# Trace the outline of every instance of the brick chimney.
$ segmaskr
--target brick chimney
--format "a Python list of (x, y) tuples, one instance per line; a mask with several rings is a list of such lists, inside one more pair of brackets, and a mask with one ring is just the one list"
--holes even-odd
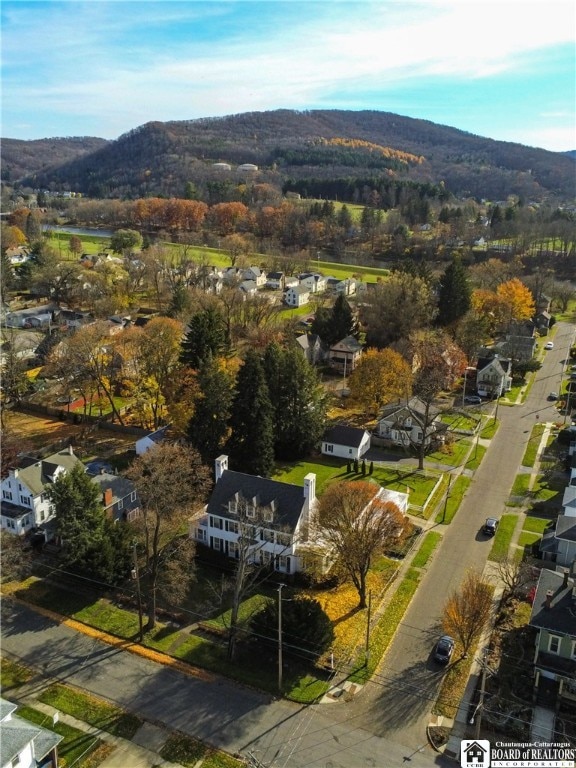
[(552, 590), (547, 590), (544, 603), (544, 608), (548, 611), (551, 607), (552, 599), (554, 594)]
[(113, 499), (113, 493), (112, 488), (106, 488), (103, 494), (103, 504), (105, 508), (106, 508), (112, 505)]
[(309, 527), (311, 529), (315, 528), (317, 523), (316, 514), (316, 475), (313, 473), (308, 473), (304, 478), (304, 505)]
[(562, 588), (565, 589), (568, 587), (570, 573), (569, 569), (564, 569), (563, 574), (563, 581)]

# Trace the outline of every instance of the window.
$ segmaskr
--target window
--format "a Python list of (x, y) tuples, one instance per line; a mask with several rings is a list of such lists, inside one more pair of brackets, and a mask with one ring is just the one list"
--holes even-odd
[(270, 530), (266, 529), (262, 529), (260, 532), (260, 539), (263, 541), (270, 542), (274, 543), (274, 532)]
[(122, 510), (123, 508), (123, 499), (119, 499), (118, 502), (118, 510)]
[(265, 509), (263, 515), (265, 523), (266, 522), (272, 522), (273, 520), (273, 513), (271, 509)]
[(228, 545), (228, 555), (231, 557), (238, 559), (239, 557), (239, 548), (236, 542), (229, 542)]
[(551, 635), (550, 634), (548, 644), (548, 652), (555, 654), (559, 654), (560, 650), (560, 645), (561, 639), (559, 636)]
[(223, 547), (222, 546), (222, 539), (214, 537), (212, 539), (212, 548), (217, 551), (222, 551)]
[(196, 528), (195, 534), (195, 538), (199, 541), (206, 542), (206, 530), (202, 528)]
[[(572, 641), (572, 648), (571, 655), (573, 659), (576, 659), (576, 641)], [(575, 683), (576, 685), (576, 680)]]
[(280, 556), (279, 559), (279, 569), (287, 573), (290, 573), (290, 558), (286, 556)]
[(237, 514), (237, 502), (234, 500), (228, 502), (228, 509), (229, 513), (233, 514)]
[(325, 446), (326, 452), (331, 453), (333, 453), (334, 448), (332, 444), (325, 444)]
[(10, 491), (4, 490), (3, 493), (3, 498), (11, 501), (12, 499), (12, 494)]
[(353, 451), (353, 449), (351, 448), (349, 448), (349, 454), (352, 455)]
[(286, 547), (290, 546), (292, 542), (292, 538), (289, 534), (281, 533), (277, 533), (276, 538), (277, 544)]
[(229, 532), (237, 534), (239, 529), (238, 523), (234, 521), (226, 521), (226, 525), (225, 529)]
[(136, 491), (132, 491), (134, 492), (131, 492), (130, 499), (131, 502), (135, 502), (136, 500)]
[(30, 506), (30, 498), (22, 495), (20, 497), (20, 503), (25, 506)]
[(253, 505), (249, 504), (246, 508), (246, 513), (247, 517), (254, 518), (256, 513), (255, 507)]
[(210, 516), (210, 525), (211, 527), (219, 530), (223, 530), (224, 526), (223, 525), (223, 520), (220, 518)]
[(140, 509), (141, 508), (137, 507), (127, 513), (127, 519), (128, 521), (132, 521), (139, 518), (140, 516)]
[(17, 755), (13, 758), (12, 759), (11, 764), (12, 768), (16, 768), (20, 763), (20, 757), (21, 756)]

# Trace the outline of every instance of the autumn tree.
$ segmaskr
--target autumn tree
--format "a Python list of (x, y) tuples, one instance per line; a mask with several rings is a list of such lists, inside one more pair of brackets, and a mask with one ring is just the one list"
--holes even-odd
[(199, 453), (194, 449), (166, 443), (154, 447), (135, 459), (125, 474), (135, 485), (141, 504), (141, 516), (133, 523), (141, 539), (144, 556), (143, 579), (148, 607), (148, 630), (155, 626), (158, 594), (163, 588), (163, 578), (169, 575), (173, 581), (175, 569), (179, 572), (178, 579), (190, 581), (190, 540), (180, 542), (178, 547), (173, 542), (182, 532), (192, 511), (202, 506), (208, 492), (211, 472), (202, 462)]
[(384, 404), (399, 401), (410, 397), (412, 386), (412, 373), (410, 367), (400, 353), (388, 348), (380, 351), (376, 349), (367, 349), (347, 381), (351, 396), (364, 407), (365, 411), (376, 415)]
[(273, 412), (263, 366), (259, 356), (255, 351), (249, 350), (238, 373), (234, 398), (231, 407), (231, 415), (229, 423), (231, 430), (228, 446), (231, 464), (235, 470), (251, 474), (268, 477), (272, 469), (274, 460), (274, 429)]
[(388, 279), (376, 284), (375, 288), (364, 300), (365, 305), (362, 310), (362, 320), (366, 330), (366, 345), (381, 349), (402, 338), (408, 337), (414, 330), (431, 325), (436, 315), (436, 301), (431, 285), (422, 278), (395, 271)]
[(396, 543), (405, 530), (405, 519), (395, 504), (383, 501), (379, 494), (381, 489), (375, 483), (359, 481), (361, 482), (335, 482), (330, 484), (319, 500), (317, 511), (321, 537), (334, 549), (340, 565), (357, 590), (359, 598), (359, 608), (366, 608), (367, 579), (368, 573), (375, 557), (384, 552), (392, 543)]
[(453, 591), (444, 606), (442, 625), (445, 632), (458, 640), (462, 647), (464, 656), (466, 656), (480, 636), (491, 615), (492, 607), (493, 588), (488, 582), (484, 581), (481, 574), (473, 570), (469, 570), (466, 574), (459, 590)]
[(110, 246), (114, 253), (125, 255), (132, 251), (141, 249), (143, 241), (142, 235), (138, 231), (131, 229), (119, 229), (111, 235)]
[(81, 238), (77, 235), (71, 235), (68, 241), (68, 249), (71, 254), (78, 256), (82, 253), (83, 248), (83, 244)]
[(504, 283), (500, 284), (496, 290), (497, 295), (501, 301), (504, 315), (503, 320), (507, 323), (514, 321), (519, 321), (528, 320), (533, 317), (535, 310), (535, 303), (531, 292), (525, 284), (516, 277)]

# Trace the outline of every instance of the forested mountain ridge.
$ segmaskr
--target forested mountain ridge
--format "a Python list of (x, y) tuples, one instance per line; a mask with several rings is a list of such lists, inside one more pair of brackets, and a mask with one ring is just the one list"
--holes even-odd
[(107, 140), (95, 137), (68, 137), (66, 138), (49, 138), (29, 141), (7, 138), (2, 140), (2, 181), (11, 184), (19, 181), (23, 178), (58, 167), (85, 154), (91, 153), (107, 144)]
[[(210, 184), (235, 183), (249, 179), (305, 194), (322, 188), (321, 180), (357, 180), (356, 188), (375, 185), (374, 180), (394, 179), (419, 184), (442, 184), (454, 195), (504, 199), (512, 193), (533, 200), (572, 200), (575, 196), (575, 161), (570, 155), (485, 138), (428, 121), (377, 111), (313, 110), (309, 111), (275, 110), (185, 121), (147, 123), (96, 149), (46, 170), (33, 167), (20, 179), (29, 186), (77, 191), (94, 197), (139, 197), (149, 195), (182, 196), (190, 183), (205, 191)], [(258, 165), (257, 175), (238, 174), (237, 165), (251, 163)], [(232, 175), (213, 167), (218, 162), (232, 164)]]

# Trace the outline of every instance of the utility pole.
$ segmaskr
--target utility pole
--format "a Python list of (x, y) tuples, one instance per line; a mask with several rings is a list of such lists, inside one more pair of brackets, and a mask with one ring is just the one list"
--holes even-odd
[[(475, 738), (479, 740), (480, 736), (485, 693), (486, 671), (486, 663), (485, 659), (487, 650), (485, 647), (483, 650), (483, 656), (481, 662), (481, 682), (479, 700), (475, 714), (476, 718), (475, 725)], [(474, 721), (474, 717), (473, 715), (472, 721)]]
[(446, 494), (444, 503), (442, 519), (442, 523), (444, 523), (446, 515), (448, 501), (450, 497), (450, 490), (453, 477), (452, 474), (449, 474), (449, 478), (447, 491)]
[(139, 634), (138, 636), (139, 642), (142, 642), (143, 636), (143, 618), (139, 571), (137, 555), (137, 542), (133, 541), (133, 562), (132, 577), (136, 583), (137, 603), (138, 607), (139, 625)]
[(282, 590), (285, 585), (280, 583), (278, 590), (278, 688), (279, 692), (282, 692), (283, 678), (283, 669), (282, 646)]

